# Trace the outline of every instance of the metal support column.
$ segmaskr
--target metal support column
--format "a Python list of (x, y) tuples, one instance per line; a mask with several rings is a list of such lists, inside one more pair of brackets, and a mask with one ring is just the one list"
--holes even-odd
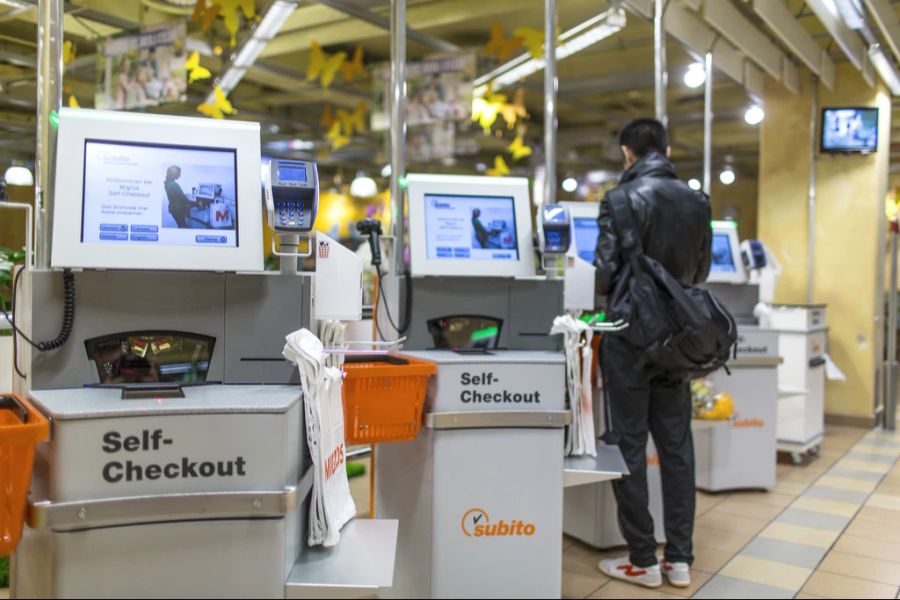
[(816, 161), (818, 149), (817, 139), (818, 105), (818, 80), (816, 76), (812, 76), (811, 83), (810, 144), (810, 161), (808, 207), (808, 229), (807, 284), (807, 304), (813, 304), (814, 300), (815, 262), (815, 227), (816, 205)]
[(391, 68), (390, 72), (391, 94), (390, 147), (391, 175), (391, 211), (394, 241), (393, 248), (393, 272), (399, 276), (405, 269), (404, 253), (405, 221), (404, 192), (400, 183), (405, 179), (406, 89), (406, 0), (391, 0)]
[(50, 122), (51, 113), (59, 111), (62, 100), (62, 83), (63, 67), (62, 56), (64, 7), (62, 0), (39, 0), (38, 5), (37, 44), (37, 123), (35, 175), (35, 265), (37, 269), (48, 269), (50, 264), (50, 255), (52, 212), (51, 167), (55, 155), (56, 129)]
[(711, 194), (712, 170), (712, 137), (713, 115), (713, 56), (712, 49), (705, 54), (705, 67), (706, 77), (704, 95), (704, 147), (703, 170), (703, 190), (709, 197)]
[(891, 264), (889, 301), (888, 306), (887, 335), (886, 396), (884, 406), (884, 420), (883, 425), (886, 430), (891, 431), (896, 430), (897, 408), (898, 364), (897, 360), (898, 288), (898, 237), (900, 237), (896, 223), (891, 223), (891, 252), (890, 256)]
[(557, 30), (557, 0), (545, 0), (545, 38), (544, 59), (545, 63), (544, 74), (544, 152), (545, 158), (544, 203), (554, 203), (557, 195), (557, 128), (558, 124), (557, 109), (557, 101), (558, 85), (556, 52)]
[(668, 121), (666, 101), (667, 85), (667, 78), (666, 39), (664, 25), (664, 16), (669, 0), (655, 0), (654, 23), (654, 61), (655, 83), (655, 107), (656, 117), (664, 126), (668, 126)]

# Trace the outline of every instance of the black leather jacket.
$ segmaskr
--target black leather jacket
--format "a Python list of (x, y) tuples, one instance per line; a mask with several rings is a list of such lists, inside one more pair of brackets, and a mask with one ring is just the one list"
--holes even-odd
[[(673, 164), (666, 156), (652, 150), (630, 167), (624, 174), (619, 184), (625, 191), (632, 205), (645, 254), (659, 261), (673, 276), (686, 285), (693, 285), (705, 281), (709, 273), (711, 252), (711, 210), (709, 200), (703, 193), (694, 191), (677, 178)], [(607, 294), (612, 291), (623, 262), (607, 197), (600, 204), (598, 221), (600, 229), (597, 245), (595, 262), (600, 293)]]

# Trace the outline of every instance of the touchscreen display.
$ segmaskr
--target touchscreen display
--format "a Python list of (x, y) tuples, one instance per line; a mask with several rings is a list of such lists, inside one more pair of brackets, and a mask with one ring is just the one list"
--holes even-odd
[(729, 234), (725, 233), (714, 233), (712, 239), (711, 272), (736, 272), (736, 265), (733, 256)]
[(81, 243), (171, 246), (189, 246), (238, 247), (238, 214), (236, 149), (227, 149), (85, 140), (85, 149)]
[(425, 194), (426, 251), (428, 259), (513, 261), (519, 261), (514, 202), (512, 197)]
[(581, 217), (577, 217), (573, 219), (574, 229), (574, 237), (578, 256), (589, 263), (594, 264), (597, 241), (599, 234), (599, 226), (596, 218)]

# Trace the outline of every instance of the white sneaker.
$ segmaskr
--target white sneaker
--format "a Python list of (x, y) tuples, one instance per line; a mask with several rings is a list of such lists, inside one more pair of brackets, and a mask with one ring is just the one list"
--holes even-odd
[(690, 567), (687, 563), (681, 562), (670, 563), (664, 560), (660, 560), (662, 571), (672, 586), (678, 588), (688, 588), (691, 584)]
[(659, 564), (643, 568), (632, 565), (628, 556), (616, 559), (611, 559), (600, 561), (598, 567), (601, 572), (611, 578), (625, 581), (648, 588), (659, 588), (662, 584), (662, 577)]

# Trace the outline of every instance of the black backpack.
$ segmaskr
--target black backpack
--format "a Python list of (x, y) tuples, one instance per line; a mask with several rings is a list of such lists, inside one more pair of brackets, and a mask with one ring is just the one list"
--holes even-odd
[(609, 314), (616, 319), (621, 319), (629, 323), (629, 327), (618, 334), (641, 355), (633, 367), (637, 371), (647, 368), (672, 373), (683, 373), (695, 377), (702, 377), (725, 366), (736, 346), (737, 328), (734, 319), (730, 313), (709, 290), (692, 286), (685, 286), (674, 277), (656, 260), (644, 254), (631, 203), (623, 191), (614, 189), (608, 195), (614, 226), (618, 235), (624, 261), (623, 267), (609, 300)]

